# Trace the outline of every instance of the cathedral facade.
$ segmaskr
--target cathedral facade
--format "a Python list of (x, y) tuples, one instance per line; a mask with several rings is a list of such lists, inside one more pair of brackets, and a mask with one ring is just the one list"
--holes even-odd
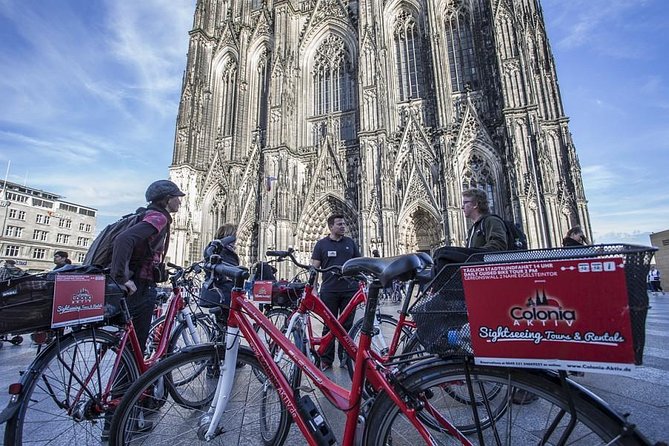
[(237, 249), (244, 265), (263, 258), (265, 250), (294, 247), (306, 262), (316, 241), (327, 234), (326, 217), (333, 213), (343, 214), (364, 256), (377, 249), (385, 256), (449, 245), (464, 246), (467, 224), (461, 209), (461, 191), (474, 186), (487, 191), (493, 212), (521, 224), (532, 248), (558, 246), (569, 228), (578, 223), (592, 236), (579, 164), (560, 97), (554, 61), (548, 41), (539, 0), (197, 0), (184, 77), (170, 176), (188, 194), (174, 221), (170, 257), (181, 264), (196, 260), (221, 223), (238, 223)]

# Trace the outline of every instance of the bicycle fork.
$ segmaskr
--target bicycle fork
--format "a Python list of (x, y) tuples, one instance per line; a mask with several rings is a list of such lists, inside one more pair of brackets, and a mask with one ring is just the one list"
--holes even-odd
[[(181, 321), (185, 322), (187, 329), (187, 334), (185, 330), (181, 334), (182, 338), (186, 346), (195, 345), (199, 345), (202, 341), (193, 321), (194, 320), (193, 313), (190, 311), (183, 310), (178, 314), (177, 318), (181, 323)], [(175, 328), (178, 326), (175, 324)]]
[(235, 376), (238, 351), (240, 343), (239, 328), (229, 328), (226, 337), (226, 351), (225, 358), (219, 362), (220, 369), (220, 374), (214, 397), (208, 411), (200, 420), (200, 427), (198, 431), (198, 437), (203, 441), (209, 441), (220, 434), (219, 424), (223, 416), (230, 398)]

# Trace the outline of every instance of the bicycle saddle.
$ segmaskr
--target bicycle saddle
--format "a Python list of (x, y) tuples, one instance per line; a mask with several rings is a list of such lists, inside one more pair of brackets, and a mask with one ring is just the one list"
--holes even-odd
[(388, 286), (394, 280), (404, 281), (413, 279), (417, 274), (429, 265), (423, 255), (416, 254), (406, 254), (397, 256), (384, 258), (368, 257), (360, 257), (351, 259), (345, 262), (342, 268), (342, 274), (347, 276), (361, 273), (366, 274), (370, 274), (377, 278), (383, 287)]

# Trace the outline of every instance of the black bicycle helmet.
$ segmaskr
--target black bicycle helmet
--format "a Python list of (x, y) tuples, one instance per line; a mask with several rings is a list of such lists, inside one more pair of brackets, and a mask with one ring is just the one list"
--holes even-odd
[(145, 193), (145, 197), (148, 202), (152, 202), (158, 200), (168, 196), (177, 197), (186, 196), (179, 188), (176, 184), (171, 181), (167, 180), (158, 180), (149, 185)]

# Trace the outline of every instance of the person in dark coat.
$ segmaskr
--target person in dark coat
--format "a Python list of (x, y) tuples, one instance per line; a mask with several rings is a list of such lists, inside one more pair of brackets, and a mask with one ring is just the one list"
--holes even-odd
[(565, 247), (584, 246), (588, 244), (585, 236), (580, 226), (575, 226), (568, 230), (566, 235), (563, 239), (563, 246)]
[(110, 276), (125, 289), (128, 296), (127, 301), (140, 346), (146, 346), (153, 312), (157, 297), (156, 284), (165, 280), (161, 273), (169, 243), (170, 225), (172, 221), (171, 214), (180, 210), (181, 198), (185, 195), (176, 184), (168, 180), (158, 180), (149, 185), (145, 193), (145, 198), (149, 204), (142, 221), (126, 229), (114, 239)]
[(432, 270), (435, 275), (448, 263), (464, 263), (473, 254), (482, 252), (503, 251), (508, 250), (506, 228), (503, 220), (495, 215), (491, 215), (488, 198), (485, 191), (475, 188), (471, 188), (462, 192), (462, 208), (464, 216), (473, 223), (467, 234), (467, 247), (446, 246), (436, 249), (433, 256), (435, 264)]
[[(235, 249), (237, 226), (231, 223), (226, 223), (219, 227), (215, 235), (215, 239), (208, 244), (204, 251), (204, 258), (206, 262), (212, 261), (212, 256), (217, 255), (221, 263), (237, 266), (241, 263)], [(233, 286), (233, 281), (225, 277), (212, 277), (210, 272), (207, 272), (200, 297), (200, 305), (207, 307), (213, 307), (219, 305), (229, 306), (231, 294)]]

